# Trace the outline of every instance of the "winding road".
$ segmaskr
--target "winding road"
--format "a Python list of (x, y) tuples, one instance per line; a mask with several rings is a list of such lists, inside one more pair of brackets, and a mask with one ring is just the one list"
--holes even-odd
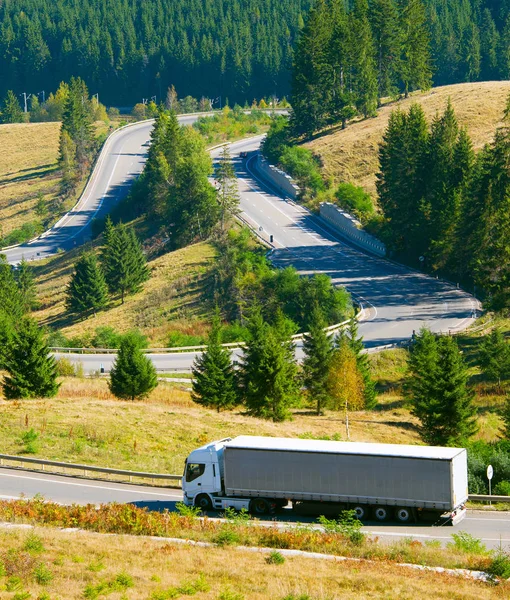
[[(360, 331), (368, 348), (398, 343), (411, 337), (412, 333), (425, 326), (436, 332), (454, 332), (470, 326), (481, 307), (474, 297), (450, 284), (419, 273), (401, 265), (368, 254), (358, 249), (329, 229), (321, 219), (295, 203), (283, 199), (258, 177), (255, 167), (255, 153), (263, 136), (231, 143), (231, 153), (237, 170), (241, 200), (242, 216), (260, 236), (268, 241), (273, 236), (271, 259), (278, 268), (292, 265), (304, 275), (321, 272), (329, 275), (336, 284), (344, 286), (365, 309)], [(29, 260), (46, 257), (82, 244), (91, 238), (91, 222), (93, 218), (105, 216), (117, 202), (127, 194), (134, 179), (141, 173), (146, 159), (152, 121), (145, 121), (115, 131), (106, 142), (90, 180), (79, 203), (51, 229), (33, 241), (4, 251), (11, 265), (18, 263), (23, 256)], [(158, 371), (188, 371), (195, 357), (194, 353), (150, 354)], [(101, 369), (108, 372), (116, 356), (101, 354), (70, 354), (70, 360), (83, 363), (85, 373)], [(199, 117), (192, 115), (179, 116), (181, 124), (191, 124)], [(240, 153), (250, 153), (248, 160), (241, 160)], [(221, 150), (217, 149), (210, 153), (216, 158)]]

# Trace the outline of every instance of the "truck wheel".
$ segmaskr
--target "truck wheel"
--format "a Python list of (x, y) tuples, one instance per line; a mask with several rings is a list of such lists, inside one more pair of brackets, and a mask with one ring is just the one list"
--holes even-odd
[(195, 499), (194, 504), (198, 507), (203, 511), (206, 512), (211, 510), (212, 508), (212, 504), (211, 500), (209, 496), (205, 494), (199, 494)]
[(250, 501), (250, 512), (254, 514), (260, 515), (267, 514), (270, 510), (269, 504), (266, 499), (261, 498), (257, 498)]
[(376, 520), (382, 522), (387, 521), (389, 517), (389, 512), (387, 508), (385, 507), (380, 506), (380, 507), (375, 508), (373, 512)]
[(360, 521), (365, 519), (367, 515), (367, 510), (365, 506), (361, 505), (357, 505), (352, 508), (352, 509), (355, 513), (355, 517)]
[(395, 516), (398, 522), (403, 523), (409, 523), (412, 519), (413, 515), (411, 509), (403, 507), (399, 508), (397, 508), (395, 512)]

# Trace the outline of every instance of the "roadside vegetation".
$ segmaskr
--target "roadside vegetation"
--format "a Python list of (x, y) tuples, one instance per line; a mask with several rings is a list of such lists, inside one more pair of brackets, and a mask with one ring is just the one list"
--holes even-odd
[[(2, 594), (10, 600), (16, 596), (44, 599), (57, 596), (63, 600), (74, 600), (80, 597), (92, 598), (113, 595), (131, 599), (162, 600), (168, 598), (186, 598), (191, 595), (210, 600), (322, 600), (351, 598), (354, 593), (357, 597), (396, 596), (417, 600), (427, 595), (434, 589), (434, 598), (462, 598), (468, 600), (490, 600), (504, 597), (508, 592), (506, 583), (494, 586), (453, 575), (399, 567), (390, 560), (337, 562), (302, 557), (285, 557), (276, 550), (273, 554), (284, 560), (268, 560), (271, 554), (245, 551), (230, 545), (202, 548), (161, 540), (123, 535), (108, 536), (82, 531), (76, 545), (76, 534), (45, 527), (37, 527), (33, 530), (0, 530), (1, 556), (5, 572), (0, 577), (0, 585), (5, 588)], [(439, 551), (419, 542), (393, 544), (394, 561), (398, 562), (397, 547), (403, 556), (420, 551), (430, 553)]]

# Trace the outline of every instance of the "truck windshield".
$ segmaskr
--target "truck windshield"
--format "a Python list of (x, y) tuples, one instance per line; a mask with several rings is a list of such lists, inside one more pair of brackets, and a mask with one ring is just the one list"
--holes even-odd
[(188, 463), (186, 470), (186, 476), (185, 478), (186, 482), (190, 482), (201, 476), (205, 470), (205, 464), (192, 463)]

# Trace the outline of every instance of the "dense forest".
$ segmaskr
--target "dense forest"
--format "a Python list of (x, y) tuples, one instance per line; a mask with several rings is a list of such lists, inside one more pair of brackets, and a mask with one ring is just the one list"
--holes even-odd
[[(127, 105), (155, 95), (162, 100), (168, 86), (174, 83), (180, 95), (219, 97), (240, 102), (274, 94), (281, 96), (289, 92), (292, 49), (311, 4), (309, 0), (99, 0), (2, 0), (0, 6), (0, 98), (11, 88), (17, 94), (56, 89), (61, 81), (79, 76), (86, 80), (93, 93), (99, 92), (102, 103)], [(471, 80), (510, 78), (510, 0), (425, 0), (430, 34), (434, 84), (443, 84)], [(397, 0), (373, 0), (369, 3), (372, 22), (378, 13), (371, 6), (381, 6), (384, 15), (391, 14), (401, 2)]]

